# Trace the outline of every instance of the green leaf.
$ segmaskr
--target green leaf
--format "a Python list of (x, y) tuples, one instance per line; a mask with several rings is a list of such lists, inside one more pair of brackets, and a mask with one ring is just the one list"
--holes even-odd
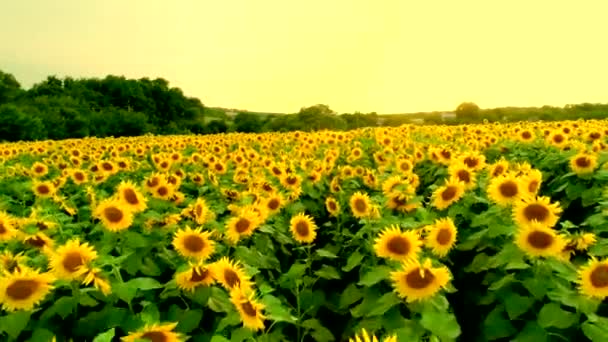
[(528, 321), (520, 333), (516, 337), (512, 342), (545, 342), (549, 341), (549, 336), (546, 331), (535, 322), (533, 321)]
[(196, 309), (189, 309), (191, 310), (186, 310), (180, 318), (177, 326), (175, 330), (187, 334), (194, 330), (199, 324), (202, 319), (203, 315), (202, 310)]
[(360, 253), (358, 252), (360, 251), (356, 251), (353, 253), (348, 257), (346, 265), (342, 267), (342, 271), (347, 272), (351, 271), (352, 269), (361, 264), (362, 260), (364, 259), (364, 255)]
[(246, 328), (236, 328), (231, 331), (231, 337), (230, 342), (240, 342), (253, 339), (253, 332), (250, 330)]
[(283, 304), (280, 299), (274, 296), (270, 295), (266, 295), (262, 297), (262, 303), (266, 306), (266, 310), (268, 313), (267, 317), (271, 320), (278, 322), (288, 322), (293, 323), (297, 322), (297, 317), (295, 317), (291, 314), (289, 309), (285, 306)]
[(573, 313), (563, 310), (559, 304), (551, 302), (544, 305), (540, 311), (538, 317), (538, 322), (541, 327), (546, 328), (551, 327), (555, 327), (561, 329), (565, 329), (569, 327), (578, 322), (579, 318), (577, 314)]
[(308, 329), (312, 329), (311, 336), (318, 342), (328, 342), (336, 340), (330, 330), (325, 327), (316, 319), (309, 319), (301, 323), (303, 327)]
[(533, 298), (522, 296), (516, 293), (510, 292), (504, 298), (504, 303), (506, 311), (509, 317), (509, 319), (513, 320), (526, 312), (531, 308), (535, 301)]
[(140, 313), (141, 318), (144, 323), (151, 324), (159, 322), (160, 318), (160, 314), (158, 308), (155, 303), (150, 303), (148, 302)]
[(227, 327), (233, 327), (239, 325), (241, 322), (238, 312), (234, 311), (233, 311), (219, 321), (216, 331), (222, 331)]
[(536, 276), (532, 276), (527, 278), (522, 281), (523, 286), (538, 300), (540, 300), (544, 297), (547, 292), (546, 280), (540, 277)]
[(143, 291), (161, 288), (163, 287), (161, 283), (160, 283), (156, 280), (152, 278), (135, 278), (128, 281), (129, 286), (135, 287), (136, 289), (143, 290)]
[(584, 335), (588, 338), (593, 342), (603, 342), (608, 341), (608, 326), (602, 324), (600, 325), (587, 321), (582, 324), (582, 328)]
[(500, 305), (493, 310), (489, 313), (484, 322), (484, 334), (487, 339), (492, 340), (509, 337), (513, 335), (517, 331), (513, 325), (503, 315), (504, 311), (504, 307)]
[(211, 287), (211, 295), (208, 301), (208, 305), (210, 309), (216, 312), (229, 312), (233, 310), (233, 306), (227, 294), (222, 290), (216, 287)]
[(230, 340), (223, 336), (219, 335), (215, 335), (211, 338), (210, 342), (230, 342)]
[(32, 336), (29, 340), (29, 341), (44, 342), (51, 342), (55, 336), (55, 334), (51, 331), (43, 328), (39, 328), (35, 330), (34, 330), (32, 334)]
[(515, 274), (511, 273), (510, 273), (505, 276), (499, 280), (493, 283), (489, 286), (489, 290), (490, 290), (494, 291), (499, 289), (506, 285), (516, 281)]
[(113, 328), (103, 333), (99, 334), (94, 338), (93, 342), (112, 342), (113, 339), (115, 335), (115, 329)]
[(73, 311), (77, 305), (76, 298), (69, 296), (64, 296), (55, 301), (43, 314), (40, 319), (46, 320), (50, 319), (57, 313), (63, 319), (69, 316)]
[(79, 298), (79, 304), (83, 306), (85, 306), (92, 307), (97, 305), (98, 303), (96, 300), (87, 294), (82, 292)]
[(422, 312), (422, 316), (420, 322), (421, 325), (432, 333), (442, 338), (449, 339), (456, 339), (461, 333), (461, 329), (454, 315), (446, 312), (437, 312), (426, 310)]
[(340, 274), (337, 269), (332, 266), (324, 265), (323, 264), (320, 270), (315, 271), (315, 274), (320, 277), (326, 279), (340, 279)]
[(316, 254), (317, 254), (322, 257), (327, 258), (335, 258), (339, 257), (335, 254), (325, 249), (318, 249), (317, 251), (316, 249)]
[(302, 276), (305, 274), (307, 266), (301, 263), (294, 263), (286, 273), (282, 275), (279, 279), (279, 285), (283, 288), (294, 288), (297, 281), (301, 280)]
[(363, 297), (363, 293), (355, 284), (351, 283), (345, 289), (340, 296), (339, 305), (340, 309), (344, 309), (348, 307), (358, 301)]
[(372, 286), (388, 278), (392, 270), (390, 267), (384, 266), (377, 266), (364, 273), (357, 285), (368, 286)]
[(388, 292), (381, 297), (376, 303), (376, 305), (366, 316), (370, 317), (372, 316), (383, 315), (390, 309), (396, 305), (398, 305), (402, 302), (398, 296), (393, 292)]
[(0, 331), (5, 331), (12, 339), (17, 339), (21, 333), (26, 327), (30, 319), (31, 312), (27, 311), (17, 311), (0, 318)]

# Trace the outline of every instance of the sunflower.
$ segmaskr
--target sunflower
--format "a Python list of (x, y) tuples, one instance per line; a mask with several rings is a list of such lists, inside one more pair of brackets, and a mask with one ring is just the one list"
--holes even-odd
[(578, 235), (574, 241), (575, 247), (576, 250), (583, 251), (587, 250), (590, 246), (594, 245), (597, 241), (596, 235), (593, 233), (585, 233)]
[(24, 242), (28, 245), (38, 248), (44, 251), (48, 248), (52, 249), (54, 245), (54, 241), (44, 233), (40, 232), (37, 233), (33, 235), (27, 235), (23, 238), (23, 242)]
[(31, 170), (32, 174), (36, 177), (41, 178), (39, 177), (43, 177), (48, 174), (48, 166), (45, 164), (40, 162), (36, 162), (32, 165)]
[(315, 240), (317, 233), (316, 234), (317, 227), (312, 217), (308, 216), (303, 213), (299, 213), (291, 218), (290, 223), (290, 230), (295, 240), (301, 243), (311, 243)]
[[(371, 334), (371, 335), (365, 330), (367, 329), (362, 329), (360, 333), (359, 334), (355, 334), (354, 338), (349, 338), (349, 342), (377, 342), (379, 341), (375, 334)], [(397, 342), (397, 338), (395, 334), (390, 336), (386, 337), (381, 341), (384, 342)]]
[(211, 271), (216, 280), (227, 290), (232, 290), (236, 288), (240, 288), (244, 291), (251, 291), (253, 284), (238, 261), (236, 262), (231, 261), (228, 257), (222, 257), (221, 259), (210, 265)]
[(542, 172), (537, 169), (532, 169), (526, 174), (520, 177), (523, 187), (524, 193), (528, 194), (526, 195), (536, 196), (540, 188), (542, 181)]
[(214, 216), (212, 211), (209, 208), (204, 198), (199, 198), (195, 202), (193, 208), (193, 213), (195, 222), (199, 225), (203, 225), (210, 219)]
[(184, 257), (191, 257), (200, 260), (204, 260), (210, 257), (215, 250), (215, 242), (209, 238), (211, 234), (210, 232), (202, 231), (202, 228), (198, 228), (194, 230), (187, 226), (185, 229), (181, 229), (176, 232), (172, 243), (177, 252)]
[(406, 187), (407, 183), (405, 180), (404, 180), (399, 176), (393, 176), (388, 178), (381, 184), (383, 194), (388, 197), (390, 194), (396, 191), (401, 190)]
[(273, 194), (272, 194), (267, 198), (263, 201), (264, 205), (269, 214), (273, 214), (278, 213), (285, 204), (285, 200), (280, 193), (275, 193)]
[(375, 240), (374, 249), (377, 256), (399, 261), (406, 261), (415, 259), (420, 251), (421, 242), (416, 231), (413, 230), (402, 232), (400, 228), (396, 226), (391, 226), (391, 227), (384, 229)]
[(522, 182), (513, 174), (504, 174), (502, 175), (491, 179), (487, 189), (488, 196), (491, 201), (501, 206), (508, 206), (521, 197), (524, 191)]
[(12, 273), (20, 269), (22, 265), (24, 265), (26, 258), (23, 254), (23, 252), (18, 253), (14, 254), (9, 251), (5, 251), (0, 254), (0, 274), (5, 272)]
[(457, 229), (450, 217), (442, 219), (436, 220), (430, 228), (425, 240), (426, 246), (430, 248), (434, 254), (440, 257), (445, 257), (454, 246), (457, 238)]
[(226, 234), (228, 239), (234, 244), (238, 242), (241, 238), (251, 236), (256, 228), (262, 223), (260, 215), (250, 208), (239, 210), (238, 215), (229, 219), (226, 224)]
[(437, 293), (440, 289), (445, 287), (450, 280), (451, 276), (447, 267), (443, 266), (436, 268), (432, 267), (430, 259), (426, 259), (423, 265), (417, 260), (404, 263), (402, 270), (391, 273), (391, 278), (393, 283), (393, 287), (398, 296), (405, 299), (409, 302), (426, 299), (431, 297)]
[(545, 226), (535, 220), (534, 222), (528, 225), (518, 228), (515, 238), (515, 244), (530, 257), (548, 257), (553, 256), (558, 257), (567, 244), (566, 239), (554, 230)]
[(89, 269), (89, 270), (86, 274), (82, 283), (87, 286), (92, 283), (96, 289), (100, 290), (103, 294), (107, 296), (111, 293), (111, 285), (106, 279), (101, 276), (101, 270), (97, 268)]
[(337, 217), (340, 212), (340, 205), (337, 200), (333, 197), (332, 198), (331, 196), (326, 198), (325, 203), (326, 209), (331, 216)]
[(0, 211), (0, 242), (9, 240), (13, 238), (17, 233), (14, 223), (15, 223), (14, 219), (7, 213), (3, 211)]
[(97, 253), (94, 248), (87, 243), (80, 243), (79, 239), (72, 239), (60, 247), (50, 255), (49, 266), (53, 273), (59, 278), (68, 280), (79, 279), (88, 271), (88, 264), (97, 258)]
[(143, 185), (146, 191), (151, 192), (149, 193), (154, 193), (156, 189), (157, 188), (162, 184), (166, 184), (166, 179), (164, 175), (159, 173), (155, 173), (146, 179)]
[(51, 181), (34, 181), (33, 186), (33, 191), (36, 196), (40, 198), (48, 198), (53, 197), (56, 191), (56, 187), (54, 185)]
[(597, 160), (597, 156), (593, 154), (580, 153), (570, 158), (570, 169), (578, 175), (584, 175), (592, 173), (598, 165)]
[(155, 342), (180, 342), (185, 340), (182, 335), (173, 331), (178, 324), (179, 323), (169, 323), (165, 324), (154, 324), (146, 326), (138, 332), (131, 332), (128, 336), (122, 337), (122, 342), (132, 342), (142, 340), (149, 340)]
[(147, 207), (147, 200), (144, 195), (139, 192), (134, 184), (128, 181), (122, 181), (117, 188), (117, 192), (119, 200), (128, 208), (134, 213), (143, 212)]
[(266, 318), (262, 312), (265, 307), (263, 304), (255, 300), (255, 294), (252, 290), (249, 294), (238, 287), (230, 291), (230, 299), (237, 310), (244, 327), (254, 331), (264, 329), (264, 319)]
[(84, 171), (77, 169), (75, 169), (70, 172), (70, 176), (74, 183), (78, 185), (85, 183), (88, 181), (88, 177), (86, 173)]
[(350, 207), (354, 217), (359, 218), (369, 217), (371, 213), (371, 201), (368, 195), (364, 193), (360, 192), (356, 192), (351, 196), (349, 201)]
[(503, 158), (500, 159), (500, 160), (493, 164), (489, 166), (489, 174), (492, 178), (500, 176), (507, 172), (509, 168), (509, 162), (507, 161)]
[(535, 221), (539, 222), (546, 227), (553, 227), (557, 222), (559, 218), (558, 216), (562, 210), (557, 203), (550, 204), (550, 197), (538, 197), (525, 197), (514, 203), (513, 214), (515, 222), (520, 226), (528, 225)]
[(455, 181), (454, 178), (446, 181), (445, 185), (438, 188), (433, 192), (432, 197), (432, 205), (438, 209), (442, 210), (461, 199), (465, 191), (465, 187), (464, 183)]
[(464, 164), (462, 163), (452, 163), (448, 168), (448, 172), (450, 176), (454, 182), (462, 182), (466, 189), (473, 189), (476, 185), (476, 177), (475, 173)]
[(184, 271), (177, 273), (175, 277), (178, 288), (187, 291), (194, 292), (197, 287), (202, 286), (209, 286), (215, 282), (215, 278), (211, 268), (207, 265), (200, 261), (195, 264), (190, 264), (189, 268)]
[(592, 256), (587, 265), (581, 267), (578, 271), (578, 278), (577, 282), (579, 285), (579, 291), (583, 294), (589, 297), (602, 299), (602, 300), (608, 297), (608, 258), (601, 261)]
[(162, 181), (152, 192), (152, 196), (155, 198), (166, 200), (170, 200), (174, 197), (175, 191), (174, 187), (166, 181)]
[(122, 201), (110, 198), (103, 201), (94, 209), (93, 216), (101, 221), (104, 227), (108, 230), (114, 232), (122, 231), (129, 228), (133, 222), (133, 214), (129, 207)]
[(8, 311), (25, 310), (32, 310), (38, 304), (51, 292), (55, 279), (50, 273), (40, 273), (36, 270), (30, 269), (22, 266), (20, 269), (11, 273), (7, 272), (0, 278), (0, 303), (4, 309)]

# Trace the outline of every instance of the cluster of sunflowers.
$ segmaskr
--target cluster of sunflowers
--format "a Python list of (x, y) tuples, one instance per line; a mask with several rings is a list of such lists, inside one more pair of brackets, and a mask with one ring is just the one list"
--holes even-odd
[[(588, 256), (589, 262), (578, 268), (578, 289), (583, 295), (602, 299), (608, 296), (608, 263), (586, 253), (599, 240), (593, 231), (566, 232), (557, 227), (563, 208), (540, 190), (548, 180), (528, 159), (511, 160), (503, 157), (522, 144), (530, 144), (567, 153), (569, 173), (576, 178), (591, 179), (598, 169), (607, 170), (604, 156), (608, 126), (599, 120), (549, 123), (499, 124), (427, 127), (410, 125), (393, 128), (369, 128), (346, 132), (243, 134), (92, 139), (0, 144), (0, 172), (3, 184), (26, 184), (25, 193), (22, 188), (0, 197), (0, 303), (7, 312), (43, 308), (57, 286), (67, 282), (73, 286), (91, 286), (105, 296), (111, 296), (117, 283), (124, 283), (121, 273), (107, 268), (106, 257), (120, 255), (119, 247), (98, 245), (99, 235), (116, 239), (129, 230), (152, 236), (176, 257), (171, 282), (185, 294), (219, 284), (226, 292), (244, 327), (254, 332), (266, 330), (266, 305), (258, 298), (259, 284), (246, 265), (231, 254), (237, 245), (246, 245), (257, 232), (277, 232), (283, 244), (289, 242), (310, 248), (347, 224), (369, 236), (374, 257), (384, 260), (392, 267), (388, 279), (394, 292), (406, 303), (425, 302), (449, 287), (453, 272), (446, 266), (460, 236), (452, 210), (467, 197), (509, 213), (517, 229), (506, 234), (529, 259), (553, 258), (567, 264), (575, 254)], [(153, 322), (124, 336), (123, 340), (181, 341), (187, 337), (176, 330), (177, 322)], [(422, 213), (434, 213), (414, 227), (403, 227), (399, 222)], [(378, 341), (377, 337), (363, 330), (350, 341)], [(301, 203), (318, 203), (322, 209), (312, 210)], [(397, 336), (390, 333), (383, 341), (397, 342)], [(310, 214), (324, 212), (324, 217)]]

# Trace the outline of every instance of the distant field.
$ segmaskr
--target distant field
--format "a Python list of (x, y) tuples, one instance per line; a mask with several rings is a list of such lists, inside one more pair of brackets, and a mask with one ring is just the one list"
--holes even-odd
[[(380, 127), (338, 132), (148, 136), (128, 138), (95, 138), (0, 144), (0, 341), (91, 341), (134, 340), (235, 342), (244, 341), (343, 341), (375, 335), (381, 341), (556, 341), (608, 341), (608, 321), (604, 299), (608, 294), (608, 193), (607, 121), (575, 121), (540, 123)], [(223, 119), (221, 110), (206, 109), (206, 120)]]

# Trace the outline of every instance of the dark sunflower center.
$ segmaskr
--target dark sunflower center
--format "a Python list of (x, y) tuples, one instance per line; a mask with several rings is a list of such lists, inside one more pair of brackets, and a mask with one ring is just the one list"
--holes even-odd
[(208, 277), (209, 273), (209, 272), (206, 268), (196, 267), (192, 269), (192, 274), (190, 280), (190, 281), (195, 282), (199, 282), (204, 280)]
[(162, 187), (159, 187), (157, 191), (158, 195), (162, 196), (166, 196), (168, 193), (169, 192), (167, 187), (164, 186), (160, 186)]
[(40, 166), (36, 166), (35, 168), (35, 172), (37, 173), (41, 173), (44, 172), (44, 167)]
[(509, 180), (500, 184), (499, 189), (500, 192), (503, 197), (508, 197), (508, 198), (516, 196), (518, 193), (518, 188), (516, 183), (510, 180)]
[(464, 163), (470, 168), (473, 168), (477, 166), (479, 162), (479, 160), (475, 158), (471, 157), (467, 157), (464, 159)]
[(560, 134), (558, 134), (554, 136), (553, 139), (554, 142), (559, 144), (560, 143), (564, 141), (564, 137)]
[(132, 205), (136, 205), (139, 204), (139, 200), (134, 190), (129, 188), (128, 188), (123, 191), (123, 195), (125, 199), (128, 203)]
[(452, 233), (449, 229), (443, 228), (441, 229), (440, 229), (437, 235), (436, 240), (438, 244), (443, 246), (448, 245), (451, 241), (452, 237)]
[(330, 201), (329, 203), (328, 201), (328, 206), (330, 211), (336, 211), (337, 209), (336, 203), (332, 201)]
[(223, 165), (222, 165), (218, 163), (216, 163), (215, 166), (215, 170), (219, 172), (223, 170)]
[(584, 168), (589, 167), (591, 163), (590, 159), (585, 156), (580, 156), (582, 157), (578, 157), (575, 161), (575, 164), (579, 167)]
[(540, 249), (545, 249), (552, 245), (553, 241), (553, 237), (549, 234), (545, 232), (537, 231), (533, 231), (535, 232), (530, 233), (527, 238), (528, 243), (535, 248)]
[(224, 276), (226, 283), (227, 284), (229, 288), (233, 288), (240, 283), (240, 279), (238, 275), (235, 271), (232, 270), (228, 268), (224, 270)]
[(532, 135), (530, 132), (526, 131), (523, 131), (525, 132), (522, 132), (522, 137), (525, 139), (529, 139), (533, 136)]
[(394, 236), (388, 241), (386, 246), (389, 251), (394, 254), (403, 255), (405, 255), (410, 251), (411, 247), (410, 242), (405, 238), (401, 236)]
[(470, 174), (467, 170), (459, 170), (457, 173), (458, 179), (466, 183), (468, 183), (471, 181)]
[(6, 288), (6, 295), (14, 300), (23, 300), (27, 299), (31, 297), (39, 287), (39, 283), (34, 280), (28, 279), (21, 279), (15, 281)]
[(195, 213), (197, 217), (201, 217), (203, 213), (203, 210), (202, 205), (198, 204), (200, 205), (196, 205), (195, 209)]
[(402, 162), (400, 165), (400, 169), (405, 172), (409, 171), (411, 168), (410, 169), (410, 164), (407, 162)]
[(123, 212), (119, 209), (115, 207), (108, 207), (104, 209), (104, 215), (108, 221), (112, 223), (116, 223), (120, 222), (123, 218), (124, 216)]
[(272, 198), (268, 203), (268, 208), (271, 210), (275, 210), (279, 208), (280, 202), (280, 201), (275, 198)]
[(299, 236), (305, 237), (309, 235), (309, 226), (307, 222), (305, 221), (300, 221), (296, 223), (295, 228), (295, 229)]
[(113, 168), (113, 166), (109, 163), (102, 163), (102, 168), (107, 171), (111, 171)]
[(550, 213), (548, 209), (543, 205), (541, 204), (533, 203), (525, 207), (524, 211), (524, 215), (528, 221), (537, 220), (535, 221), (543, 222), (549, 217)]
[(250, 222), (248, 219), (244, 218), (240, 218), (238, 222), (237, 222), (235, 226), (236, 230), (238, 233), (242, 233), (246, 232), (249, 228), (251, 223)]
[(535, 193), (537, 191), (539, 183), (537, 180), (532, 180), (528, 185), (528, 191), (532, 193)]
[(608, 285), (608, 266), (606, 265), (601, 265), (597, 267), (591, 272), (590, 276), (590, 280), (592, 284), (595, 288), (600, 288), (607, 287)]
[(408, 287), (415, 289), (422, 289), (427, 287), (434, 282), (435, 277), (430, 271), (426, 269), (421, 273), (418, 267), (417, 269), (413, 270), (406, 275), (405, 280)]
[(442, 150), (444, 151), (441, 151), (441, 155), (446, 159), (450, 159), (451, 155), (451, 152), (446, 150)]
[(205, 243), (201, 237), (196, 235), (189, 235), (184, 238), (184, 247), (188, 250), (192, 252), (198, 252), (202, 250), (205, 246)]
[(241, 307), (242, 309), (245, 314), (251, 317), (256, 317), (257, 315), (257, 311), (249, 301), (246, 302), (241, 304)]
[(7, 230), (5, 226), (3, 221), (2, 223), (0, 220), (0, 234), (4, 234), (8, 231)]
[(495, 167), (493, 172), (493, 176), (497, 176), (503, 173), (504, 171), (504, 167), (501, 165), (499, 165)]
[(45, 240), (38, 236), (35, 236), (35, 237), (28, 239), (26, 242), (32, 246), (37, 247), (39, 248), (44, 246), (46, 244)]
[(454, 186), (448, 186), (441, 194), (441, 196), (444, 201), (448, 201), (453, 199), (454, 198), (455, 198), (457, 192), (457, 188)]
[(84, 179), (84, 175), (82, 173), (78, 172), (74, 174), (75, 179), (78, 181), (83, 181)]
[(153, 342), (168, 342), (169, 340), (165, 333), (166, 332), (156, 331), (152, 331), (142, 334), (141, 338), (149, 340)]
[(292, 176), (288, 176), (290, 177), (287, 177), (286, 181), (289, 185), (293, 185), (297, 183), (297, 178)]
[(601, 134), (597, 132), (593, 132), (588, 136), (594, 140), (599, 139), (601, 136)]
[(45, 195), (51, 192), (48, 186), (43, 184), (44, 185), (39, 185), (37, 188), (38, 193), (43, 194), (41, 195)]
[(83, 261), (82, 256), (79, 252), (74, 251), (74, 252), (67, 253), (64, 257), (62, 263), (63, 267), (69, 272), (72, 273), (76, 272), (79, 266), (83, 265)]
[(150, 187), (156, 187), (159, 183), (159, 182), (158, 178), (153, 178), (147, 181), (147, 185)]
[(366, 212), (367, 208), (367, 204), (363, 198), (357, 198), (356, 200), (355, 198), (354, 205), (355, 209), (358, 213), (362, 213)]

